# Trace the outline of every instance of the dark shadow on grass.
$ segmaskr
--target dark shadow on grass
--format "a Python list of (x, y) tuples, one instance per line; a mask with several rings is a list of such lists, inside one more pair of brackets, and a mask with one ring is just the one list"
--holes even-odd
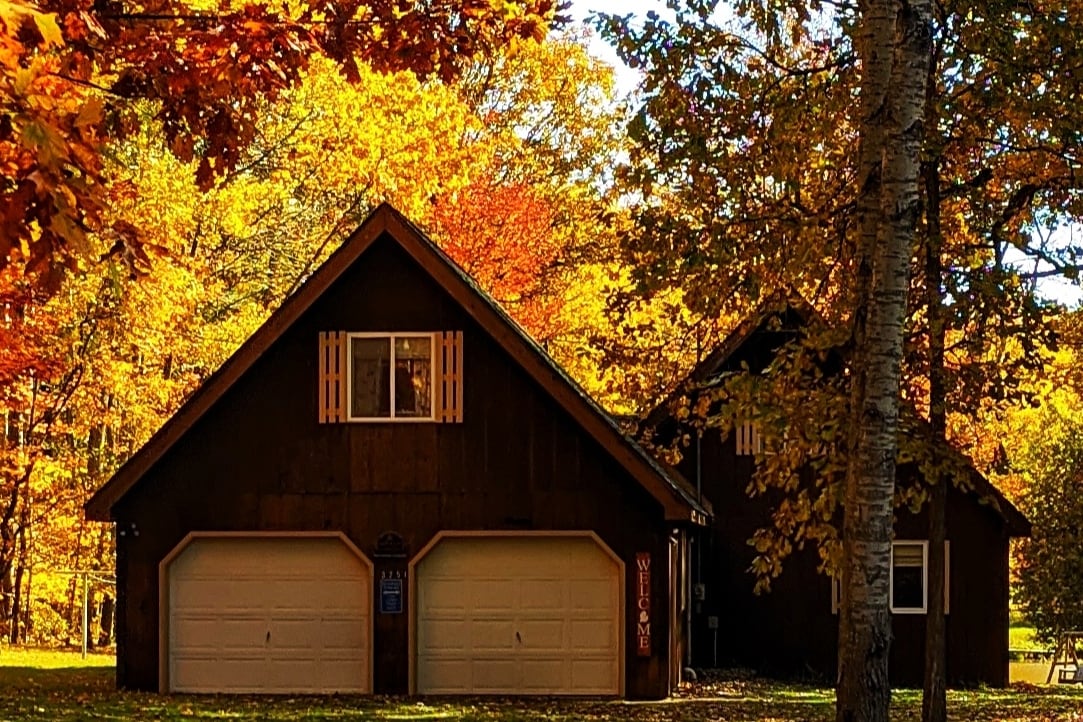
[[(834, 693), (826, 688), (755, 680), (720, 680), (714, 684), (699, 685), (672, 699), (658, 702), (632, 702), (610, 699), (526, 698), (411, 698), (403, 697), (166, 695), (115, 690), (113, 667), (66, 667), (51, 669), (27, 667), (0, 667), (0, 720), (67, 722), (78, 720), (153, 720), (172, 721), (204, 719), (235, 722), (305, 720), (332, 722), (394, 722), (399, 720), (485, 722), (656, 722), (699, 720), (730, 722), (768, 719), (779, 722), (831, 722), (834, 718)], [(1059, 722), (1083, 722), (1083, 690), (1043, 689), (1035, 694), (1020, 689), (949, 692), (949, 718), (981, 722), (997, 720)], [(893, 696), (893, 722), (911, 722), (920, 717), (920, 693), (902, 689)]]
[(111, 689), (115, 684), (115, 669), (111, 667), (66, 667), (48, 668), (9, 666), (0, 666), (0, 696), (25, 688), (52, 688), (65, 689), (74, 686)]

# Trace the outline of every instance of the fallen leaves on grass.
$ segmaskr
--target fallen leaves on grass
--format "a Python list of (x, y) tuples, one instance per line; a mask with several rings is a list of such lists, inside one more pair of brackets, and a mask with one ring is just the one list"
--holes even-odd
[[(31, 720), (63, 722), (88, 719), (163, 720), (213, 719), (234, 722), (304, 720), (329, 722), (423, 720), (460, 720), (464, 722), (701, 722), (831, 722), (834, 718), (833, 690), (810, 685), (788, 684), (756, 678), (747, 674), (712, 674), (666, 701), (642, 702), (605, 699), (534, 698), (428, 698), (328, 696), (290, 697), (161, 695), (114, 690), (112, 669), (79, 667), (47, 669), (5, 666), (0, 658), (0, 722)], [(953, 691), (949, 695), (949, 718), (979, 722), (1083, 722), (1083, 689), (1019, 685), (1006, 690)], [(917, 722), (920, 718), (920, 693), (912, 690), (897, 691), (893, 699), (892, 722)]]

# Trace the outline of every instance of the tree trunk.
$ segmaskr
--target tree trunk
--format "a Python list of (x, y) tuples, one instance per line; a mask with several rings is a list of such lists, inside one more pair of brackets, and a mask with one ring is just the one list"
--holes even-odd
[(87, 474), (90, 479), (97, 481), (103, 467), (102, 461), (104, 436), (103, 429), (103, 424), (96, 424), (91, 426), (88, 436), (87, 447)]
[[(865, 360), (869, 298), (880, 225), (880, 201), (883, 169), (884, 129), (882, 119), (886, 113), (887, 92), (890, 86), (895, 8), (894, 1), (867, 0), (860, 5), (861, 23), (856, 42), (862, 69), (859, 117), (860, 128), (858, 194), (856, 207), (858, 224), (855, 258), (856, 286), (854, 290), (852, 345), (851, 421), (848, 441), (849, 463), (844, 483), (842, 553), (840, 592), (837, 696), (836, 717), (839, 722), (886, 718), (890, 692), (886, 687), (886, 660), (881, 682), (866, 680), (868, 656), (873, 644), (869, 636), (872, 632), (860, 611), (867, 603), (869, 589), (864, 565), (858, 565), (855, 528), (863, 517), (859, 509), (859, 479), (853, 462), (857, 457), (861, 433), (859, 411), (864, 405), (867, 366)], [(883, 712), (869, 713), (880, 708)]]
[[(11, 612), (11, 600), (13, 596), (13, 566), (7, 562), (5, 557), (0, 556), (0, 637), (7, 637), (10, 628)], [(0, 521), (0, 550), (5, 549), (9, 543), (8, 538), (11, 534), (10, 523)]]
[[(931, 485), (928, 506), (929, 523), (928, 540), (928, 585), (922, 715), (922, 722), (946, 722), (946, 678), (945, 557), (947, 480), (935, 459), (926, 470), (927, 482)], [(946, 443), (945, 311), (942, 293), (943, 273), (941, 257), (942, 241), (940, 222), (940, 183), (938, 158), (934, 158), (923, 165), (926, 207), (925, 303), (929, 333), (929, 448), (935, 455)]]
[(25, 642), (26, 635), (25, 630), (26, 620), (22, 616), (24, 602), (23, 593), (23, 583), (28, 564), (27, 533), (27, 525), (29, 516), (27, 504), (24, 504), (19, 527), (17, 531), (19, 549), (14, 578), (10, 635), (11, 644), (17, 644), (21, 641)]
[(112, 633), (115, 604), (111, 595), (105, 594), (101, 605), (100, 618), (100, 633), (98, 639), (98, 646), (103, 647), (108, 646), (112, 640)]
[(73, 631), (76, 627), (76, 599), (79, 586), (79, 575), (70, 573), (67, 588), (67, 599), (64, 612), (65, 626), (65, 631), (64, 646), (70, 646), (73, 644)]
[(27, 562), (27, 577), (25, 587), (25, 595), (22, 613), (23, 617), (22, 642), (25, 645), (34, 632), (33, 619), (31, 605), (33, 597), (34, 571), (33, 561), (35, 539), (32, 526), (28, 525), (25, 532), (28, 543), (27, 559), (32, 561)]
[(11, 464), (18, 459), (21, 452), (21, 444), (20, 417), (16, 411), (8, 411), (4, 416), (4, 432), (0, 446), (11, 459), (3, 459), (4, 464), (0, 464), (0, 489), (3, 493), (3, 503), (0, 507), (0, 635), (10, 638), (11, 626), (16, 613), (11, 605), (14, 594), (15, 549), (16, 539), (15, 514), (18, 500), (19, 482), (16, 468), (11, 468)]
[[(899, 385), (911, 249), (920, 208), (918, 172), (931, 37), (931, 9), (927, 0), (900, 3), (874, 0), (864, 7), (862, 40), (859, 45), (865, 63), (877, 64), (890, 57), (889, 98), (868, 64), (861, 93), (870, 92), (870, 105), (879, 97), (884, 98), (873, 113), (861, 116), (861, 132), (879, 137), (883, 151), (877, 243), (873, 256), (873, 274), (867, 300), (868, 316), (863, 343), (856, 356), (861, 373), (851, 412), (857, 437), (848, 464), (844, 501), (842, 613), (840, 617), (839, 666), (840, 676), (836, 711), (839, 722), (887, 722), (890, 703), (888, 664), (891, 630), (889, 587)], [(864, 185), (858, 191), (863, 197), (871, 189)]]
[[(858, 153), (857, 239), (854, 250), (855, 287), (853, 292), (851, 418), (863, 406), (866, 367), (863, 358), (865, 349), (869, 291), (872, 277), (872, 265), (880, 222), (880, 202), (884, 138), (882, 124), (877, 120), (883, 115), (890, 81), (892, 55), (890, 45), (894, 20), (893, 3), (874, 0), (865, 0), (860, 7), (862, 19), (856, 42), (862, 66), (862, 79), (859, 106), (860, 139)], [(837, 697), (836, 715), (838, 722), (852, 722), (858, 710), (871, 704), (866, 698), (868, 687), (863, 681), (864, 645), (857, 635), (857, 620), (853, 617), (855, 574), (853, 562), (855, 555), (851, 517), (857, 508), (858, 498), (857, 476), (848, 469), (844, 480), (843, 501), (843, 529), (840, 592)], [(850, 423), (847, 449), (850, 460), (856, 457), (860, 427), (859, 423)]]
[(11, 491), (3, 501), (3, 506), (0, 510), (0, 588), (4, 593), (3, 603), (4, 621), (7, 625), (6, 635), (12, 645), (18, 642), (19, 616), (19, 597), (21, 589), (22, 568), (19, 563), (19, 547), (20, 537), (25, 542), (23, 527), (18, 514), (21, 508), (25, 516), (23, 490), (29, 488), (29, 479), (33, 469), (32, 462), (11, 479)]
[[(71, 634), (72, 630), (79, 629), (81, 635), (82, 614), (83, 610), (81, 576), (74, 573), (70, 584), (66, 617), (68, 622), (68, 642), (70, 643)], [(76, 570), (81, 570), (86, 568), (82, 559), (82, 553), (86, 524), (84, 520), (80, 520), (77, 526), (73, 548), (68, 558), (71, 569)]]

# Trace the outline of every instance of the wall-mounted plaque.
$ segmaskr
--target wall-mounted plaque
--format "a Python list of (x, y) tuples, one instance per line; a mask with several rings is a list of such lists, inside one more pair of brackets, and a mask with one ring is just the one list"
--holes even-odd
[(381, 533), (378, 538), (374, 554), (375, 558), (407, 558), (406, 546), (403, 538), (399, 533), (392, 531)]
[(385, 578), (380, 580), (379, 585), (379, 604), (378, 609), (380, 614), (399, 614), (403, 612), (403, 580), (400, 578)]

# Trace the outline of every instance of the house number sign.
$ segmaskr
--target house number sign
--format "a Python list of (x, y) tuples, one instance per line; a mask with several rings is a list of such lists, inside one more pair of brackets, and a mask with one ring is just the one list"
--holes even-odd
[(651, 653), (650, 606), (651, 599), (650, 592), (650, 568), (651, 562), (650, 553), (636, 553), (636, 628), (637, 650), (638, 656), (650, 657)]

